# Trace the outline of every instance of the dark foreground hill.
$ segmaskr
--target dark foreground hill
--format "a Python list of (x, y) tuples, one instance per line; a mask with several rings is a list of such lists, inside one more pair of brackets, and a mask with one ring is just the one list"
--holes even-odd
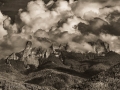
[(81, 90), (120, 90), (120, 63), (116, 65), (115, 65), (109, 69), (105, 71), (101, 72), (97, 75), (91, 77), (90, 79), (86, 80), (79, 84), (71, 86), (70, 89)]
[(0, 88), (3, 90), (118, 90), (120, 89), (119, 85), (120, 87), (120, 55), (116, 53), (111, 51), (112, 52), (108, 52), (105, 56), (96, 56), (95, 54), (89, 53), (85, 54), (70, 52), (71, 53), (65, 52), (63, 53), (64, 57), (64, 61), (62, 61), (58, 58), (57, 58), (53, 55), (51, 56), (47, 59), (42, 59), (40, 60), (40, 64), (38, 68), (33, 67), (35, 66), (30, 66), (29, 70), (25, 67), (23, 62), (22, 61), (10, 60), (10, 65), (5, 63), (7, 62), (4, 60), (0, 60)]

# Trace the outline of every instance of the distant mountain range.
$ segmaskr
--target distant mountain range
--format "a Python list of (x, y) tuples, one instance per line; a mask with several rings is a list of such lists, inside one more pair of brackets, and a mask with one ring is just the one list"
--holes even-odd
[[(74, 90), (72, 89), (79, 90), (87, 90), (85, 89), (94, 90), (102, 90), (99, 88), (108, 88), (103, 90), (116, 90), (112, 88), (119, 88), (119, 82), (117, 82), (119, 75), (119, 71), (120, 55), (114, 52), (110, 51), (105, 54), (105, 56), (98, 56), (97, 54), (93, 53), (77, 53), (73, 52), (61, 51), (62, 52), (62, 56), (63, 62), (60, 57), (56, 57), (56, 53), (53, 52), (48, 58), (42, 57), (41, 56), (38, 58), (39, 62), (39, 66), (37, 67), (34, 66), (34, 60), (36, 59), (35, 57), (34, 59), (31, 54), (29, 57), (32, 57), (31, 59), (27, 58), (25, 58), (21, 60), (20, 59), (16, 60), (11, 58), (10, 59), (8, 58), (9, 63), (6, 63), (6, 60), (0, 60), (0, 76), (1, 88), (8, 88), (5, 90), (26, 90), (30, 89), (37, 90), (41, 89), (42, 90), (67, 90), (65, 89)], [(27, 55), (26, 49), (27, 50), (31, 48), (31, 42), (28, 42), (28, 46), (26, 43), (26, 46), (23, 52), (23, 54)], [(26, 60), (32, 60), (33, 64), (31, 64), (30, 63), (29, 68), (25, 66)], [(113, 87), (110, 85), (108, 85), (112, 83), (115, 86)], [(52, 49), (55, 47), (53, 46), (49, 47)], [(108, 82), (103, 80), (111, 80)], [(117, 83), (116, 86), (113, 82)], [(25, 61), (25, 62), (23, 61), (24, 59)], [(35, 88), (37, 89), (32, 89)], [(109, 77), (108, 75), (109, 73)]]

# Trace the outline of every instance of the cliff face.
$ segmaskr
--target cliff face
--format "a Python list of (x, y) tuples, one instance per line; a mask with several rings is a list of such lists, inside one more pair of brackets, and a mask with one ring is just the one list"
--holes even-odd
[(94, 48), (94, 52), (100, 56), (104, 56), (106, 53), (110, 51), (109, 44), (105, 42), (103, 42), (103, 41), (99, 39), (95, 42), (89, 42), (90, 45)]
[[(53, 44), (47, 49), (45, 49), (41, 47), (34, 47), (33, 49), (32, 44), (32, 42), (31, 41), (27, 41), (26, 46), (25, 44), (25, 49), (22, 51), (18, 53), (12, 53), (7, 59), (7, 62), (9, 63), (8, 61), (11, 60), (18, 60), (23, 61), (25, 66), (34, 65), (36, 67), (40, 66), (39, 65), (39, 60), (41, 59), (45, 59), (47, 58), (52, 54), (56, 57), (63, 61), (63, 58), (61, 57), (64, 57), (62, 52), (67, 51), (67, 50), (69, 46), (67, 44), (65, 45), (61, 45), (61, 44), (57, 46), (53, 45)], [(98, 40), (95, 42), (90, 42), (89, 44), (94, 48), (94, 52), (99, 56), (103, 56), (108, 52), (110, 51), (109, 46), (109, 44), (105, 42), (102, 41), (102, 40)]]
[[(28, 41), (25, 46), (24, 50), (18, 53), (14, 53), (9, 56), (8, 59), (9, 64), (5, 64), (5, 60), (1, 60), (0, 63), (0, 89), (7, 90), (57, 90), (74, 90), (72, 89), (81, 90), (89, 89), (92, 90), (98, 90), (102, 88), (105, 90), (111, 90), (111, 89), (109, 89), (113, 87), (107, 86), (108, 89), (104, 89), (104, 85), (115, 84), (111, 82), (114, 81), (119, 87), (119, 82), (116, 81), (119, 79), (114, 79), (114, 75), (116, 78), (119, 77), (119, 73), (115, 73), (114, 72), (115, 71), (117, 71), (119, 67), (118, 65), (116, 70), (113, 65), (117, 65), (120, 61), (120, 55), (114, 52), (109, 52), (108, 44), (100, 40), (99, 40), (94, 43), (90, 45), (95, 46), (97, 47), (95, 48), (101, 48), (97, 51), (101, 50), (101, 52), (108, 52), (105, 56), (99, 56), (94, 53), (84, 53), (67, 52), (67, 47), (66, 49), (64, 48), (69, 46), (67, 45), (58, 45), (58, 47), (53, 45), (51, 45), (47, 51), (41, 47), (37, 47), (33, 48), (32, 46), (32, 42)], [(107, 75), (109, 74), (111, 75), (108, 79), (112, 81), (103, 83)], [(100, 79), (103, 81), (98, 81), (94, 82), (89, 80), (93, 80), (94, 76), (95, 75), (97, 80), (101, 78), (104, 80)], [(46, 57), (46, 53), (48, 52), (49, 49), (51, 51), (48, 57)], [(101, 77), (98, 77), (99, 73), (100, 73), (102, 72), (106, 73), (99, 76)], [(30, 68), (29, 69), (25, 67), (25, 66), (29, 66)], [(13, 57), (18, 57), (18, 59), (17, 60)], [(32, 67), (32, 65), (36, 67), (38, 68), (36, 68)], [(110, 73), (114, 73), (113, 77), (112, 74)], [(113, 89), (112, 90), (116, 90), (117, 89)], [(87, 81), (88, 83), (84, 82)], [(63, 59), (64, 61), (61, 60)]]
[(36, 67), (40, 66), (39, 65), (39, 63), (41, 59), (45, 59), (49, 57), (51, 54), (58, 58), (62, 60), (62, 53), (60, 52), (65, 51), (66, 51), (68, 47), (67, 43), (66, 45), (61, 45), (61, 44), (57, 46), (54, 46), (53, 44), (47, 49), (45, 49), (41, 47), (34, 47), (33, 49), (32, 44), (32, 42), (31, 41), (27, 41), (25, 47), (23, 51), (17, 53), (13, 53), (6, 58), (8, 59), (6, 59), (8, 64), (10, 64), (9, 60), (18, 60), (23, 61), (25, 66), (28, 67), (30, 65), (34, 65)]
[(32, 48), (32, 42), (31, 41), (27, 41), (26, 45), (24, 50), (18, 53), (14, 53), (9, 56), (8, 55), (7, 61), (9, 64), (9, 60), (18, 60), (23, 61), (25, 66), (30, 65), (35, 65), (33, 66), (38, 67), (39, 63), (38, 59), (39, 59), (37, 56), (37, 51), (36, 53), (34, 48)]

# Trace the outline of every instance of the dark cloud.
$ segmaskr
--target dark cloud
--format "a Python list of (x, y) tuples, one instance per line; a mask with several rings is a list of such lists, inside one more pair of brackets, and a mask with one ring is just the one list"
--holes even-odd
[(79, 29), (81, 33), (86, 34), (92, 33), (96, 35), (98, 35), (102, 32), (104, 32), (103, 27), (104, 25), (108, 25), (108, 23), (103, 20), (99, 18), (94, 18), (93, 20), (89, 21), (89, 24), (87, 25), (83, 23), (79, 23), (78, 25), (78, 29)]
[(120, 18), (117, 22), (113, 22), (109, 25), (105, 25), (104, 24), (103, 29), (106, 30), (106, 32), (113, 35), (120, 36)]
[(102, 26), (103, 30), (105, 30), (107, 34), (108, 32), (109, 34), (119, 36), (120, 34), (120, 12), (116, 11), (115, 11), (111, 13), (106, 17), (106, 20), (111, 24), (105, 25)]
[(0, 8), (1, 12), (5, 15), (9, 15), (7, 16), (11, 17), (12, 21), (10, 22), (13, 23), (15, 22), (15, 17), (18, 13), (18, 10), (21, 8), (26, 8), (28, 2), (32, 1), (30, 0), (0, 0), (0, 2), (4, 3), (0, 6)]
[[(91, 24), (87, 25), (83, 23), (79, 23), (78, 25), (78, 29), (79, 29), (81, 33), (86, 34), (92, 33), (96, 35), (99, 35), (100, 33), (104, 33), (113, 35), (118, 36), (120, 35), (120, 18), (116, 21), (115, 21), (111, 19), (109, 20), (111, 20), (110, 24), (109, 24), (103, 20), (101, 19), (93, 19), (95, 20), (88, 22)], [(110, 17), (112, 18), (116, 17), (114, 16)]]
[[(107, 2), (114, 2), (113, 4), (116, 3), (120, 2), (119, 0), (77, 0), (80, 2), (90, 2), (99, 3), (106, 4), (106, 3), (110, 4), (110, 3)], [(112, 5), (112, 3), (111, 4)]]

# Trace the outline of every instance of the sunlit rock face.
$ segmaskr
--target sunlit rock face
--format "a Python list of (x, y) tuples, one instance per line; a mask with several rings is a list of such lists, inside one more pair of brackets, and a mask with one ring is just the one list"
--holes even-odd
[(40, 47), (32, 47), (32, 42), (31, 41), (27, 41), (25, 47), (26, 48), (22, 51), (18, 53), (13, 53), (7, 57), (8, 63), (10, 59), (11, 60), (18, 60), (23, 61), (25, 66), (34, 65), (36, 67), (40, 66), (39, 65), (39, 60), (41, 59), (45, 59), (49, 57), (51, 55), (53, 55), (58, 58), (62, 61), (63, 61), (62, 57), (62, 53), (63, 51), (67, 51), (68, 45), (67, 44), (63, 45), (62, 44), (58, 45), (54, 45), (52, 44), (49, 48), (45, 49), (39, 46)]
[(6, 55), (6, 59), (13, 60), (18, 60), (20, 58), (15, 54), (17, 53), (12, 53), (11, 55), (7, 56)]
[(36, 58), (36, 53), (34, 49), (32, 47), (32, 42), (31, 41), (27, 41), (26, 44), (25, 49), (22, 51), (18, 53), (12, 53), (12, 54), (8, 56), (7, 60), (18, 60), (23, 61), (25, 65), (33, 65), (37, 67), (38, 67), (39, 63), (37, 56)]
[(50, 48), (51, 49), (51, 53), (50, 56), (52, 54), (53, 55), (57, 58), (58, 58), (63, 62), (64, 62), (64, 58), (62, 57), (64, 57), (63, 52), (69, 52), (67, 50), (69, 46), (68, 45), (68, 44), (53, 45), (53, 43)]
[(28, 41), (27, 42), (25, 48), (23, 52), (23, 54), (22, 61), (23, 61), (32, 54), (32, 42)]
[(23, 51), (22, 61), (24, 61), (24, 64), (27, 65), (33, 65), (37, 67), (39, 66), (39, 59), (44, 59), (49, 57), (50, 53), (49, 51), (41, 47), (32, 47), (32, 42), (31, 41), (27, 41), (25, 49)]
[(22, 62), (23, 60), (24, 62), (24, 64), (27, 65), (35, 65), (37, 68), (39, 64), (38, 58), (36, 56), (36, 51), (35, 53), (33, 48), (32, 50), (32, 42), (31, 41), (27, 41), (26, 46), (23, 52)]

